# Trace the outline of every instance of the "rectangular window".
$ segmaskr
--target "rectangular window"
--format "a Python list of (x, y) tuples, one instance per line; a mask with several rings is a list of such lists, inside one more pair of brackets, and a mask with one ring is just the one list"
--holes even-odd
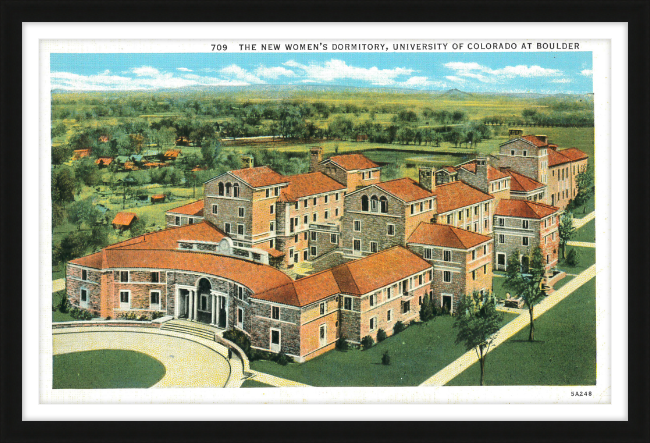
[(484, 211), (487, 212), (489, 211), (489, 203), (486, 203), (484, 206)]
[(129, 271), (120, 271), (120, 282), (129, 282)]
[(369, 298), (369, 303), (371, 307), (375, 306), (376, 302), (376, 294), (371, 294)]
[(296, 201), (295, 204), (294, 209), (297, 210), (299, 209), (299, 202)]
[(317, 204), (317, 198), (315, 198), (317, 197), (313, 198), (313, 206), (316, 206)]
[(231, 230), (231, 224), (229, 223), (225, 223), (224, 226), (224, 230), (226, 234), (230, 234)]
[(237, 229), (237, 234), (240, 235), (244, 235), (245, 225), (241, 224), (238, 224)]
[(87, 307), (88, 305), (88, 291), (85, 289), (81, 289), (80, 292), (80, 303), (82, 307)]
[(280, 190), (280, 189), (281, 188), (278, 187), (274, 188), (274, 194), (275, 196), (279, 196)]
[(370, 330), (373, 331), (376, 327), (376, 320), (375, 318), (371, 318), (370, 321)]
[(487, 265), (484, 265), (483, 268), (484, 275), (487, 274)]
[(345, 297), (344, 300), (344, 309), (347, 310), (352, 310), (352, 298), (350, 297)]
[(476, 258), (476, 250), (472, 250), (472, 260), (475, 260)]
[(313, 222), (317, 222), (317, 213), (314, 213), (312, 219), (313, 217)]
[(317, 232), (313, 231), (311, 233), (311, 241), (317, 241)]
[(361, 250), (361, 241), (358, 239), (353, 239), (353, 250), (356, 252), (360, 252)]
[(504, 242), (505, 244), (505, 236), (503, 234), (499, 234), (499, 243), (503, 244)]
[(421, 201), (419, 211), (422, 212), (424, 211), (424, 203), (422, 202)]
[(327, 338), (326, 340), (327, 332), (327, 326), (328, 325), (324, 324), (319, 326), (319, 344), (321, 348), (327, 344)]
[(529, 238), (527, 237), (522, 237), (522, 245), (527, 246), (529, 245)]
[(317, 247), (315, 246), (311, 246), (310, 248), (310, 252), (312, 256), (316, 256), (317, 254)]
[(308, 251), (306, 248), (303, 252), (303, 260), (307, 261), (308, 259)]
[(338, 239), (336, 234), (331, 234), (330, 241), (332, 244), (336, 244), (338, 243)]
[(305, 232), (303, 234), (303, 239), (306, 240), (308, 239), (308, 234), (309, 233)]
[(429, 260), (432, 259), (432, 249), (430, 248), (424, 248), (424, 258)]
[(325, 195), (324, 198), (324, 202), (326, 205), (329, 201), (329, 195)]
[(237, 296), (239, 300), (243, 300), (244, 298), (244, 288), (241, 286), (237, 286)]
[(244, 311), (242, 308), (238, 308), (238, 311), (237, 324), (239, 328), (243, 328), (244, 318)]
[(423, 283), (423, 274), (420, 274), (418, 277), (418, 284), (420, 287)]
[(458, 220), (461, 221), (462, 221), (463, 217), (462, 216), (462, 210), (458, 212)]
[(336, 193), (335, 196), (335, 200), (338, 201), (339, 199), (339, 193)]
[[(212, 214), (217, 215), (218, 213), (218, 206), (217, 204), (213, 204), (212, 207)], [(178, 221), (177, 219), (177, 225), (181, 224), (180, 223), (179, 219)], [(177, 218), (178, 220), (178, 217)]]
[(477, 206), (475, 206), (474, 209), (474, 215), (478, 215), (479, 211), (479, 207)]
[(388, 224), (387, 227), (387, 235), (390, 236), (394, 236), (395, 234), (395, 225), (391, 224)]
[(451, 272), (449, 271), (443, 271), (443, 281), (446, 283), (450, 283), (451, 281)]
[(447, 215), (447, 224), (451, 224), (452, 222), (452, 217), (451, 215)]
[(387, 313), (387, 320), (388, 322), (392, 321), (392, 310), (388, 310)]
[(476, 270), (472, 271), (472, 280), (476, 280), (476, 271), (474, 271)]
[(87, 281), (87, 270), (82, 269), (81, 275), (81, 279), (85, 281), (86, 279)]
[(120, 291), (120, 309), (130, 309), (130, 291)]
[(274, 239), (271, 239), (269, 242), (269, 244), (270, 248), (274, 248)]
[(271, 221), (269, 225), (269, 230), (272, 232), (276, 231), (275, 230), (275, 222), (273, 221)]
[(407, 301), (402, 304), (403, 309), (403, 313), (408, 313), (410, 310), (410, 301)]
[(326, 221), (329, 217), (329, 211), (326, 210), (324, 213), (324, 218)]
[(515, 150), (511, 150), (511, 156), (515, 156)]
[(371, 241), (370, 243), (370, 247), (371, 253), (375, 253), (378, 252), (378, 246), (377, 242)]
[(526, 157), (527, 156), (527, 152), (525, 149), (523, 152), (523, 156)]
[(505, 219), (503, 218), (498, 218), (498, 225), (500, 226), (504, 226), (505, 222)]
[(339, 214), (339, 208), (335, 208), (335, 216), (338, 216)]
[(415, 205), (413, 204), (411, 204), (410, 213), (413, 214), (415, 213)]
[(320, 315), (324, 315), (325, 313), (326, 304), (324, 303), (320, 303), (319, 309), (320, 311)]
[(387, 290), (387, 299), (390, 300), (392, 296), (392, 287), (388, 287)]
[(150, 308), (156, 310), (160, 309), (160, 291), (151, 291), (150, 296)]
[(272, 319), (274, 319), (279, 320), (280, 316), (280, 308), (276, 306), (273, 306), (272, 309)]
[(271, 192), (270, 188), (267, 188), (266, 191), (266, 198), (269, 198), (270, 196), (270, 190)]
[(242, 218), (245, 216), (245, 208), (241, 207), (239, 207), (238, 210), (238, 215), (241, 219)]
[(446, 249), (443, 253), (443, 260), (447, 262), (450, 262), (451, 260), (451, 251), (447, 250)]
[(181, 218), (178, 216), (176, 216), (175, 219), (175, 224), (176, 226), (180, 226), (181, 224)]
[(304, 215), (303, 218), (303, 224), (307, 225), (309, 223), (308, 219), (308, 215)]
[(160, 281), (160, 272), (151, 272), (151, 282), (154, 283), (159, 283)]
[(297, 243), (299, 240), (297, 233), (294, 237), (294, 243)]
[(303, 207), (306, 208), (308, 207), (308, 201), (306, 198), (303, 202)]
[(483, 248), (483, 255), (487, 255), (487, 245), (484, 245)]
[(274, 214), (274, 205), (270, 205), (270, 209), (268, 210), (270, 210), (270, 214)]
[(433, 200), (429, 200), (428, 203), (429, 201), (429, 208), (428, 208), (429, 210), (433, 209)]
[(523, 220), (522, 223), (522, 228), (524, 229), (528, 229), (529, 227), (529, 221), (527, 220)]
[(354, 231), (359, 232), (361, 231), (361, 222), (359, 220), (355, 220), (354, 223)]
[(471, 213), (469, 208), (467, 209), (466, 210), (466, 217), (469, 218)]

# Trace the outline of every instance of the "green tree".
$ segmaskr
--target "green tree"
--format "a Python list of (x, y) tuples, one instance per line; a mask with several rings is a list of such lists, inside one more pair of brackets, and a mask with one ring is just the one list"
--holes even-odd
[(109, 234), (110, 230), (109, 225), (97, 225), (92, 227), (90, 234), (88, 238), (88, 245), (94, 250), (98, 250), (103, 248), (109, 244)]
[(53, 247), (53, 264), (64, 263), (73, 258), (83, 256), (87, 250), (88, 242), (88, 235), (84, 232), (73, 231), (66, 235), (59, 244)]
[(53, 125), (51, 129), (51, 137), (54, 138), (59, 137), (65, 135), (67, 131), (66, 127), (64, 123), (61, 123), (56, 126)]
[(420, 320), (424, 322), (428, 321), (434, 317), (434, 308), (433, 304), (428, 295), (425, 295), (422, 302), (420, 309)]
[(52, 208), (52, 223), (53, 227), (57, 227), (64, 223), (67, 218), (67, 214), (65, 209), (62, 204), (53, 203)]
[(131, 225), (130, 229), (130, 233), (131, 237), (136, 237), (145, 234), (146, 230), (147, 221), (146, 217), (142, 216), (137, 218), (136, 219)]
[(566, 258), (565, 255), (566, 246), (572, 237), (575, 231), (573, 224), (573, 214), (570, 212), (565, 212), (562, 216), (560, 220), (559, 229), (559, 243), (562, 253), (562, 258)]
[(458, 332), (454, 343), (464, 345), (467, 351), (474, 349), (479, 359), (480, 367), (480, 385), (484, 385), (484, 378), (486, 358), (488, 352), (500, 328), (500, 324), (503, 318), (502, 314), (496, 311), (496, 302), (494, 296), (489, 294), (483, 295), (475, 291), (470, 295), (466, 295), (460, 300), (457, 311), (457, 315), (453, 326)]
[(504, 286), (514, 292), (523, 299), (529, 311), (530, 326), (529, 335), (529, 341), (534, 341), (534, 306), (544, 299), (545, 295), (542, 286), (546, 270), (544, 264), (543, 254), (540, 247), (534, 248), (533, 249), (529, 259), (529, 268), (528, 273), (524, 274), (519, 259), (519, 252), (515, 251), (508, 259)]
[(52, 199), (54, 203), (64, 204), (68, 202), (74, 201), (75, 183), (75, 178), (71, 168), (64, 167), (53, 170), (51, 178), (51, 187)]
[(80, 230), (82, 224), (86, 224), (90, 228), (95, 225), (100, 218), (102, 214), (92, 203), (89, 199), (77, 201), (71, 204), (68, 210), (68, 217), (71, 223), (77, 225), (77, 229)]
[(577, 194), (575, 198), (578, 206), (584, 205), (584, 211), (586, 214), (586, 204), (589, 199), (593, 197), (594, 191), (594, 179), (593, 172), (588, 168), (586, 168), (576, 176), (576, 181), (578, 190)]
[(101, 182), (101, 177), (98, 166), (94, 161), (94, 160), (88, 157), (84, 157), (75, 164), (75, 177), (79, 182), (84, 184), (87, 186), (95, 186)]
[(65, 144), (62, 144), (57, 146), (53, 146), (51, 151), (52, 163), (54, 165), (59, 165), (69, 160), (72, 156), (73, 151), (69, 145)]

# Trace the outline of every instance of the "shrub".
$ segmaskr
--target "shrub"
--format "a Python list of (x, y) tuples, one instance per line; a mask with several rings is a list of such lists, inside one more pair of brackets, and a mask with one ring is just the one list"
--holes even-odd
[(428, 321), (435, 316), (433, 303), (429, 300), (429, 296), (425, 295), (420, 308), (420, 320), (424, 322)]
[(388, 352), (389, 351), (385, 351), (382, 356), (381, 361), (383, 365), (390, 365), (390, 356)]
[(250, 346), (251, 345), (250, 340), (247, 335), (243, 332), (235, 329), (231, 329), (223, 332), (223, 338), (230, 341), (234, 343), (251, 359), (252, 354), (252, 350)]
[(60, 291), (62, 292), (61, 299), (57, 307), (60, 312), (62, 313), (66, 313), (70, 310), (70, 305), (66, 295), (65, 291)]
[(406, 328), (406, 327), (403, 322), (399, 321), (397, 321), (394, 326), (393, 330), (394, 334), (397, 334), (405, 330)]
[(362, 337), (361, 344), (364, 350), (370, 349), (374, 344), (374, 342), (373, 338), (369, 336)]
[(382, 329), (380, 328), (377, 333), (377, 342), (381, 342), (387, 338), (387, 336), (386, 332)]
[(151, 316), (151, 319), (154, 320), (160, 318), (164, 316), (164, 312), (154, 311)]
[(342, 351), (344, 352), (348, 350), (349, 346), (344, 335), (341, 335), (337, 340), (335, 346), (337, 350)]
[(111, 316), (108, 316), (104, 319), (107, 320), (111, 320), (112, 319)]
[(145, 314), (143, 314), (139, 316), (137, 320), (140, 321), (146, 321), (148, 320), (148, 316)]
[(579, 254), (576, 249), (571, 249), (568, 253), (566, 259), (566, 263), (571, 266), (576, 266), (580, 263), (580, 258)]
[(290, 361), (288, 356), (282, 352), (276, 357), (275, 362), (283, 366), (286, 366), (289, 362)]

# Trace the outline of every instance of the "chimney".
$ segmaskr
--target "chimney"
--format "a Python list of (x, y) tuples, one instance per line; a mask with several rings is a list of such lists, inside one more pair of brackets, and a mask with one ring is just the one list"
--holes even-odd
[(312, 172), (316, 172), (318, 164), (322, 161), (322, 147), (313, 147), (311, 148), (310, 149), (310, 167), (309, 171)]
[(521, 137), (523, 134), (523, 130), (521, 129), (511, 129), (513, 128), (509, 129), (509, 139), (512, 140), (512, 139)]
[(242, 168), (244, 169), (249, 168), (253, 168), (254, 166), (254, 160), (253, 156), (249, 155), (243, 155), (241, 156), (241, 160)]
[(477, 157), (475, 161), (476, 163), (476, 177), (478, 180), (480, 185), (479, 188), (484, 192), (489, 192), (488, 169), (487, 157)]
[(548, 144), (548, 139), (547, 135), (536, 135), (535, 137), (539, 140), (545, 144)]
[(435, 168), (431, 167), (419, 167), (419, 182), (420, 186), (426, 189), (431, 192), (434, 192), (436, 187), (435, 176)]

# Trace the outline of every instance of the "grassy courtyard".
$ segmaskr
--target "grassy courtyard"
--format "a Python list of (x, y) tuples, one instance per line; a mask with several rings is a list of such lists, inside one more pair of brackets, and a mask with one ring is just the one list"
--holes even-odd
[(243, 388), (273, 388), (275, 387), (258, 381), (248, 379), (244, 381), (240, 387)]
[(152, 386), (162, 379), (166, 372), (164, 365), (156, 359), (143, 353), (123, 350), (110, 350), (106, 349), (71, 353), (53, 356), (53, 389), (107, 389), (130, 388), (147, 388)]
[[(594, 277), (535, 321), (535, 341), (531, 343), (527, 341), (529, 332), (527, 326), (488, 355), (486, 363), (485, 385), (536, 385), (540, 386), (559, 385), (594, 385), (596, 381), (596, 303), (595, 295), (596, 280)], [(473, 386), (479, 384), (480, 369), (477, 363), (450, 381), (447, 386)]]
[(590, 242), (592, 243), (596, 241), (596, 225), (595, 218), (584, 225), (576, 231), (571, 239), (573, 241), (586, 242)]
[[(428, 322), (414, 324), (401, 333), (389, 338), (366, 351), (352, 350), (345, 352), (333, 350), (302, 364), (295, 363), (284, 366), (268, 361), (251, 361), (252, 369), (314, 386), (417, 386), (466, 352), (463, 346), (454, 344), (456, 332), (452, 327), (454, 319), (450, 316), (442, 316)], [(386, 351), (390, 353), (391, 365), (381, 365), (381, 356)], [(504, 325), (516, 316), (511, 314), (504, 314)]]

